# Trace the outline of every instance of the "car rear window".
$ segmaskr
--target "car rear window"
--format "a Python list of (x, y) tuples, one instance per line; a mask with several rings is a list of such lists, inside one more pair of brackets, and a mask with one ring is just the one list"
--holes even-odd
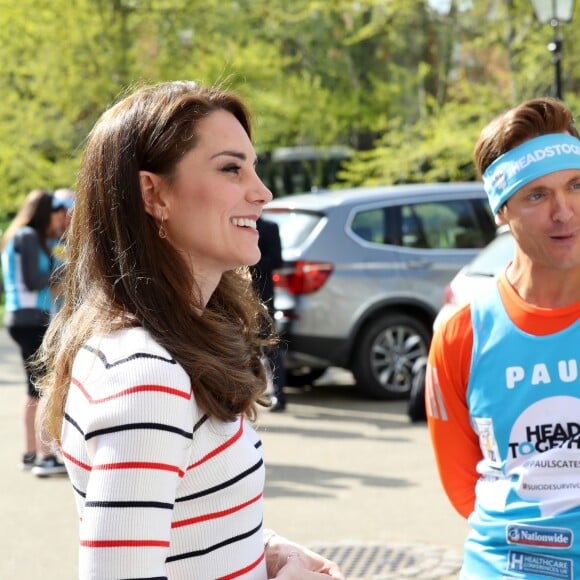
[(499, 274), (513, 258), (515, 247), (515, 241), (512, 235), (508, 230), (501, 233), (481, 251), (465, 269), (466, 275), (479, 275), (498, 276)]
[(264, 210), (262, 217), (267, 220), (277, 223), (280, 233), (282, 244), (285, 249), (289, 249), (299, 247), (308, 237), (317, 225), (324, 217), (324, 214), (294, 210), (272, 210)]
[(359, 211), (354, 216), (350, 226), (353, 233), (360, 238), (373, 243), (395, 245), (408, 248), (453, 249), (482, 248), (495, 236), (495, 229), (491, 215), (485, 215), (477, 204), (483, 206), (481, 200), (472, 199), (429, 201), (388, 206)]

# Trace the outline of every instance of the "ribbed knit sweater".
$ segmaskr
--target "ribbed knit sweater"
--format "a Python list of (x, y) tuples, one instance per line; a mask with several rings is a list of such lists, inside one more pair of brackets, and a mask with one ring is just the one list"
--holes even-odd
[(79, 578), (100, 580), (119, 579), (178, 580), (243, 579), (264, 580), (266, 576), (262, 530), (264, 473), (261, 442), (256, 433), (242, 417), (231, 424), (209, 418), (196, 405), (195, 388), (182, 367), (143, 328), (131, 328), (91, 339), (78, 353), (74, 362), (63, 427), (62, 451), (75, 495), (80, 521)]

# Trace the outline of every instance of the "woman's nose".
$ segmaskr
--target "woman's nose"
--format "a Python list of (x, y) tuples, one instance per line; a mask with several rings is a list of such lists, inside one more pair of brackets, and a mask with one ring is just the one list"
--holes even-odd
[(259, 202), (265, 204), (272, 200), (273, 196), (271, 192), (267, 186), (263, 182), (260, 177), (256, 173), (255, 181), (252, 185), (253, 201)]

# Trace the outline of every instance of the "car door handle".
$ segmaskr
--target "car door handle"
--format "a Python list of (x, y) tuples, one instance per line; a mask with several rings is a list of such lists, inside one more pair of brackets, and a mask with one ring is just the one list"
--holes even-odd
[(408, 269), (426, 269), (431, 267), (433, 263), (427, 260), (423, 259), (421, 260), (416, 260), (406, 261), (405, 263)]

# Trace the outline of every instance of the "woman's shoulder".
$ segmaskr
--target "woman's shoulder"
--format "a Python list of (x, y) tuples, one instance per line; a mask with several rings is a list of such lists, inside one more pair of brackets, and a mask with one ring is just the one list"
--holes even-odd
[(15, 231), (13, 238), (15, 244), (18, 245), (24, 241), (26, 243), (39, 243), (39, 235), (36, 229), (32, 227), (27, 225), (23, 225)]
[(75, 361), (75, 366), (78, 371), (82, 368), (90, 369), (91, 375), (104, 373), (109, 377), (124, 375), (132, 376), (134, 381), (170, 385), (188, 391), (190, 390), (190, 380), (184, 370), (169, 352), (154, 339), (148, 331), (141, 327), (132, 327), (113, 331), (106, 334), (95, 334), (83, 345)]
[(88, 401), (92, 404), (91, 420), (99, 424), (121, 424), (128, 421), (133, 421), (136, 416), (149, 418), (145, 422), (155, 422), (160, 416), (169, 418), (187, 432), (191, 432), (195, 418), (201, 416), (201, 411), (196, 409), (190, 378), (176, 361), (148, 332), (141, 328), (128, 328), (103, 334), (94, 334), (81, 348), (74, 359), (69, 397), (70, 406)]
[(28, 225), (24, 225), (19, 228), (16, 231), (14, 235), (16, 237), (30, 237), (37, 238), (39, 237), (38, 233), (36, 229)]
[(93, 335), (86, 345), (109, 352), (115, 356), (128, 356), (139, 353), (147, 354), (173, 360), (171, 354), (162, 346), (157, 341), (146, 329), (140, 326), (135, 326), (111, 331), (110, 333)]
[(15, 251), (19, 251), (23, 244), (29, 247), (33, 246), (38, 247), (40, 239), (37, 231), (33, 228), (26, 225), (21, 226), (12, 233), (8, 233), (8, 237), (3, 239), (2, 254), (9, 254)]

